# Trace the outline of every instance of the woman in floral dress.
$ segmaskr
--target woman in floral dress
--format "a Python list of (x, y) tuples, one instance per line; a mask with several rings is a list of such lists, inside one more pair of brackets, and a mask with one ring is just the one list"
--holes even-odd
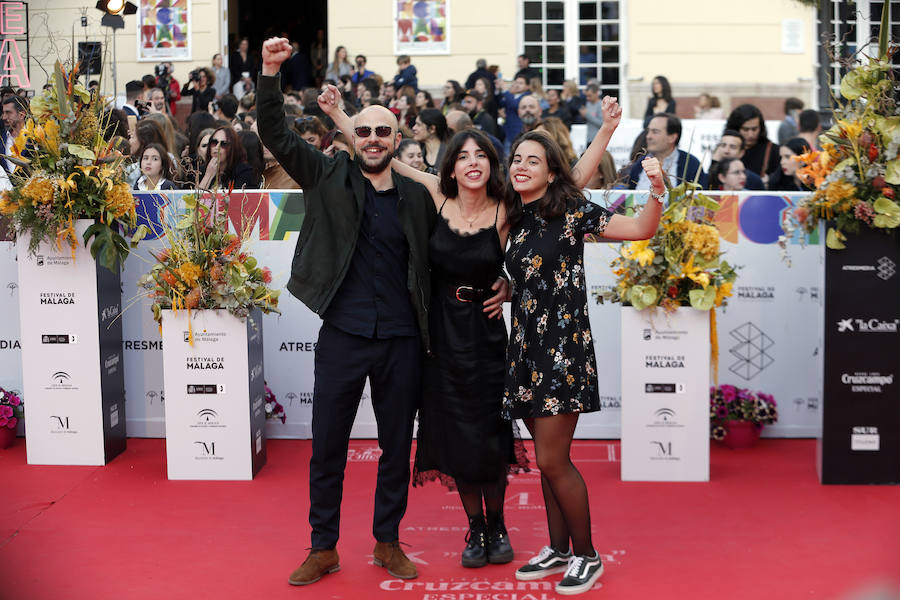
[[(590, 589), (602, 573), (602, 563), (592, 544), (588, 496), (584, 481), (570, 458), (570, 448), (579, 414), (599, 410), (596, 361), (588, 318), (583, 259), (584, 235), (591, 233), (613, 240), (634, 240), (651, 238), (658, 225), (665, 185), (657, 158), (645, 158), (642, 165), (652, 184), (651, 199), (638, 217), (631, 218), (613, 214), (586, 199), (577, 184), (583, 178), (580, 172), (571, 173), (560, 147), (544, 132), (529, 132), (518, 139), (511, 150), (510, 179), (514, 201), (508, 215), (512, 226), (505, 261), (512, 280), (512, 324), (507, 355), (503, 415), (510, 419), (522, 418), (533, 437), (547, 514), (550, 543), (515, 573), (518, 580), (534, 580), (565, 571), (555, 590), (560, 594), (578, 594)], [(604, 98), (604, 125), (597, 137), (608, 141), (622, 114), (614, 99)], [(589, 175), (598, 165), (584, 164), (584, 157), (578, 167)], [(594, 149), (602, 156), (606, 144)]]

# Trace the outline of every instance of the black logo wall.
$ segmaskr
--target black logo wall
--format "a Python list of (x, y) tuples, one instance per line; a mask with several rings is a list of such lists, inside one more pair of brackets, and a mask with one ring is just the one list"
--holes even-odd
[(900, 264), (900, 242), (896, 236), (866, 229), (859, 235), (849, 236), (845, 250), (825, 250), (824, 396), (822, 429), (817, 456), (820, 481), (825, 484), (877, 484), (900, 483), (900, 408), (893, 385), (900, 363), (900, 276), (895, 276), (896, 265)]

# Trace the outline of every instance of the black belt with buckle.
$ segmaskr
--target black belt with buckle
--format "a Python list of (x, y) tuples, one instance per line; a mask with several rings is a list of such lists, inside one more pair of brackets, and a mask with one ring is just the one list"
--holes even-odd
[(488, 298), (488, 293), (492, 290), (465, 285), (449, 285), (447, 288), (449, 296), (461, 302), (482, 302)]

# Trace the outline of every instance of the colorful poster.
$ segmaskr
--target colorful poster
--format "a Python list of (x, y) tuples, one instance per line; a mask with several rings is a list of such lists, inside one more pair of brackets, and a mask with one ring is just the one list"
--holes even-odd
[(395, 54), (421, 55), (450, 53), (449, 34), (449, 8), (450, 0), (394, 0), (394, 48)]
[(140, 0), (139, 5), (137, 25), (138, 29), (138, 61), (183, 60), (191, 60), (190, 31), (190, 0)]

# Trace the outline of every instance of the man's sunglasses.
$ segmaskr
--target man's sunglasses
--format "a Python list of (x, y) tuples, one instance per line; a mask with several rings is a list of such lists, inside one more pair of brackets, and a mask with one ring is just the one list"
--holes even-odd
[[(385, 138), (391, 136), (393, 132), (392, 128), (389, 126), (376, 126), (374, 129), (376, 136), (380, 138)], [(361, 126), (354, 129), (356, 136), (363, 139), (367, 138), (371, 135), (373, 128), (368, 126)]]
[(207, 143), (210, 148), (214, 148), (220, 145), (223, 147), (228, 147), (230, 144), (230, 142), (226, 140), (222, 140), (212, 139)]

